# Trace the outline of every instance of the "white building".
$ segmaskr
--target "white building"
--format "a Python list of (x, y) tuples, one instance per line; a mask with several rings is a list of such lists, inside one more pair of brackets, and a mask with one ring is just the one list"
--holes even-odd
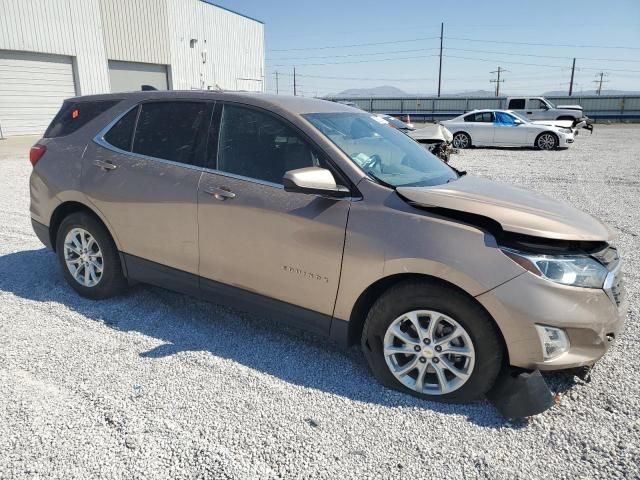
[(145, 84), (161, 89), (214, 89), (264, 91), (264, 23), (201, 0), (0, 0), (0, 127), (4, 136), (42, 133), (66, 97), (99, 93), (138, 90)]

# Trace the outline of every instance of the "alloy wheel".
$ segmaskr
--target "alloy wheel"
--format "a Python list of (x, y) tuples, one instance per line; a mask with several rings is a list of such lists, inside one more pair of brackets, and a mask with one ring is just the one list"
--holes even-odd
[(104, 267), (103, 255), (99, 245), (93, 236), (87, 231), (81, 228), (73, 228), (66, 234), (64, 242), (64, 259), (67, 267), (73, 278), (81, 285), (87, 287), (94, 287), (99, 283), (103, 275)]
[(390, 372), (405, 386), (421, 394), (436, 395), (443, 395), (459, 389), (468, 381), (473, 371), (476, 356), (473, 344), (467, 331), (452, 318), (440, 312), (428, 310), (416, 310), (405, 313), (394, 320), (387, 329), (383, 341), (384, 357)]
[(468, 147), (469, 145), (469, 139), (467, 135), (465, 134), (459, 133), (457, 134), (456, 134), (453, 140), (453, 146), (456, 148), (464, 149)]
[(541, 135), (538, 139), (538, 147), (543, 150), (550, 150), (554, 149), (556, 145), (556, 141), (554, 136), (552, 134), (546, 133)]

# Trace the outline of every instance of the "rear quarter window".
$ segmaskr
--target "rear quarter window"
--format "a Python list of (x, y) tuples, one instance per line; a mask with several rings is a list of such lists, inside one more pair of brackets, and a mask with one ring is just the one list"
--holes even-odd
[(66, 101), (58, 112), (45, 132), (44, 137), (49, 138), (63, 137), (76, 131), (98, 116), (111, 108), (117, 104), (120, 100), (110, 100), (106, 101), (96, 101), (74, 102)]
[(131, 144), (139, 107), (137, 106), (132, 109), (116, 122), (113, 126), (104, 136), (104, 140), (111, 145), (124, 151), (131, 151)]

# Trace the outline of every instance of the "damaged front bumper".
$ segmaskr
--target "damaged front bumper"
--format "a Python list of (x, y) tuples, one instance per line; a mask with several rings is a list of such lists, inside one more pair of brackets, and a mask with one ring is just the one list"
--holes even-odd
[[(622, 331), (627, 311), (627, 302), (619, 271), (611, 273), (610, 287), (605, 282), (605, 289), (596, 289), (566, 286), (554, 283), (526, 272), (498, 287), (477, 297), (478, 301), (485, 307), (497, 322), (505, 338), (511, 365), (527, 369), (554, 370), (573, 368), (591, 365), (603, 356)], [(569, 350), (554, 358), (545, 361), (541, 341), (535, 325), (555, 327), (563, 330), (569, 338)]]

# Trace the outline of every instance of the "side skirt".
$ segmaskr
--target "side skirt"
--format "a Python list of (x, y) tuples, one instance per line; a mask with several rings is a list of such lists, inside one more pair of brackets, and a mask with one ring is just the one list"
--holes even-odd
[[(329, 337), (332, 317), (321, 313), (310, 310), (236, 287), (195, 275), (125, 253), (121, 253), (125, 261), (128, 279), (153, 285), (170, 290), (200, 298), (206, 301), (227, 306), (255, 314), (261, 317), (267, 317), (271, 320), (325, 337)], [(340, 339), (331, 338), (339, 342)]]

